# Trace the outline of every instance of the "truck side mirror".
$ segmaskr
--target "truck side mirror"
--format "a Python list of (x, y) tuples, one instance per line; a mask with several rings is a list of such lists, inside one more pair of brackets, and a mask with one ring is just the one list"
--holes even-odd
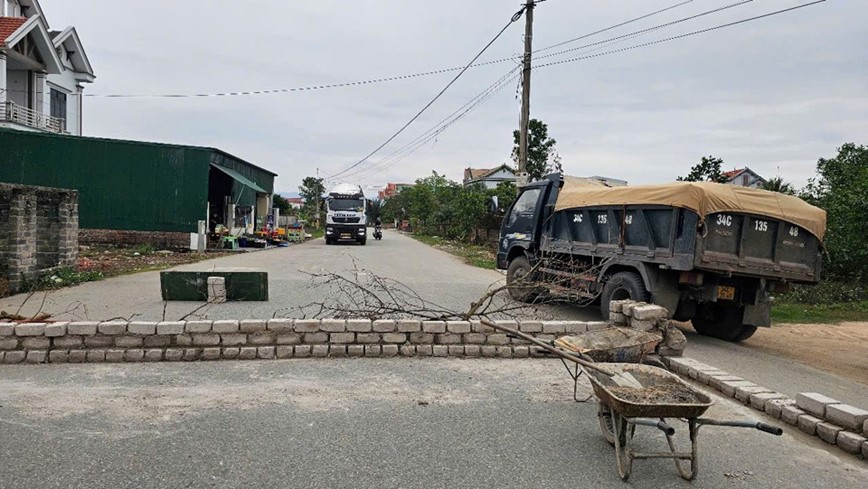
[(498, 196), (491, 196), (489, 200), (489, 211), (492, 213), (496, 213), (499, 209), (499, 207)]

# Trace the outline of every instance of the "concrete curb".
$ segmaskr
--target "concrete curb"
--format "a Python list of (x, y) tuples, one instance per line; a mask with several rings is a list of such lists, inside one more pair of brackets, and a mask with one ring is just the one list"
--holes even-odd
[(724, 395), (738, 400), (750, 407), (782, 421), (858, 457), (868, 460), (868, 411), (844, 404), (817, 393), (799, 393), (794, 400), (784, 395), (723, 371), (717, 368), (689, 358), (670, 358), (662, 359), (671, 371), (706, 385)]

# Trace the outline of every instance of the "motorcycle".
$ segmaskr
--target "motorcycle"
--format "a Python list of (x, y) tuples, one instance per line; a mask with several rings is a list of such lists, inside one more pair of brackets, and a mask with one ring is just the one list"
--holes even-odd
[(381, 240), (382, 238), (382, 227), (379, 225), (375, 225), (374, 229), (373, 236), (376, 240)]

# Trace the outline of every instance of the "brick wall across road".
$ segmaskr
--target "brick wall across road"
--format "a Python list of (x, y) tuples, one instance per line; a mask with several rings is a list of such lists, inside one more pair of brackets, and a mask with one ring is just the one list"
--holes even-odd
[[(359, 320), (309, 320), (274, 319), (270, 320), (230, 320), (171, 322), (138, 322), (134, 321), (31, 323), (0, 323), (0, 363), (37, 363), (129, 362), (308, 357), (332, 357), (449, 356), (517, 358), (540, 355), (528, 342), (495, 331), (477, 321)], [(557, 336), (605, 328), (609, 325), (603, 322), (531, 321), (504, 321), (503, 325), (512, 326), (546, 341)]]

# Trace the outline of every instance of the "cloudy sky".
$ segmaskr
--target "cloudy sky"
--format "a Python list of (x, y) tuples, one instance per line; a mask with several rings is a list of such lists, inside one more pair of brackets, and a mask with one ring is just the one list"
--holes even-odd
[[(568, 174), (620, 177), (634, 184), (671, 181), (708, 153), (725, 159), (726, 170), (747, 165), (765, 177), (779, 175), (801, 186), (812, 174), (818, 157), (831, 157), (843, 142), (868, 143), (868, 2), (864, 0), (830, 0), (825, 3), (749, 23), (659, 44), (533, 70), (531, 113), (548, 124)], [(85, 91), (93, 95), (118, 94), (209, 93), (291, 88), (374, 79), (463, 66), (505, 25), (518, 7), (519, 0), (196, 0), (180, 1), (41, 0), (52, 30), (75, 24), (99, 79)], [(215, 146), (278, 173), (276, 190), (292, 193), (306, 175), (332, 176), (354, 164), (390, 137), (455, 76), (454, 72), (351, 87), (235, 97), (118, 99), (94, 97), (86, 98), (84, 132), (89, 135)], [(519, 120), (518, 82), (510, 80), (493, 93), (485, 90), (517, 66), (509, 60), (468, 70), (420, 119), (347, 178), (365, 185), (412, 181), (434, 170), (460, 181), (464, 167), (491, 167), (509, 161), (513, 132)], [(566, 54), (537, 59), (536, 64), (604, 53), (790, 7), (810, 0), (759, 0), (631, 38), (581, 47), (734, 3), (741, 0), (694, 0), (664, 13), (575, 42), (539, 52), (538, 57), (580, 47)], [(676, 0), (547, 0), (535, 10), (534, 48), (539, 50), (680, 2)], [(460, 119), (410, 153), (383, 160), (481, 94), (489, 95)], [(513, 24), (480, 60), (509, 58), (523, 49), (523, 19)]]

